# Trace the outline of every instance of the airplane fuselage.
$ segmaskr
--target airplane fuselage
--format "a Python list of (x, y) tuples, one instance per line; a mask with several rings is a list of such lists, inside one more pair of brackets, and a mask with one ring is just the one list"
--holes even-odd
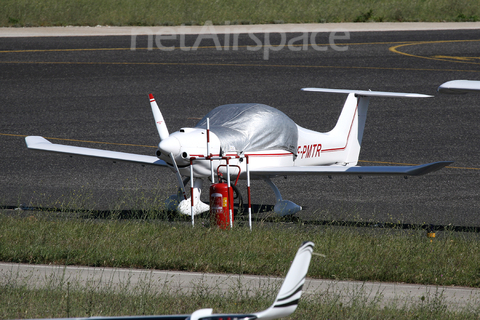
[[(291, 166), (319, 166), (342, 165), (342, 153), (346, 148), (347, 142), (345, 138), (336, 139), (329, 133), (323, 133), (317, 132), (297, 126), (298, 132), (297, 155), (285, 150), (278, 149), (257, 151), (252, 151), (240, 154), (235, 150), (229, 150), (221, 154), (220, 141), (214, 133), (210, 131), (210, 154), (207, 153), (207, 130), (198, 128), (185, 128), (173, 133), (159, 145), (160, 152), (159, 158), (172, 165), (169, 153), (173, 154), (182, 175), (190, 176), (190, 160), (194, 161), (193, 172), (195, 178), (211, 177), (211, 161), (215, 174), (220, 165), (219, 172), (226, 176), (226, 160), (211, 160), (204, 159), (209, 155), (215, 158), (222, 156), (229, 158), (230, 174), (236, 177), (240, 167), (240, 179), (246, 179), (247, 156), (249, 164), (249, 169), (276, 166), (280, 167)], [(174, 138), (174, 143), (168, 141)], [(174, 148), (167, 148), (174, 144)]]

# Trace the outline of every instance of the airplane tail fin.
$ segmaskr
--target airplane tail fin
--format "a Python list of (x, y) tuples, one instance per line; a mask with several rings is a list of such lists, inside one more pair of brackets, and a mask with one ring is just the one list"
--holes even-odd
[(288, 316), (296, 310), (300, 298), (302, 294), (302, 290), (310, 263), (314, 245), (314, 242), (304, 242), (298, 250), (285, 279), (275, 300), (271, 307), (263, 311), (253, 314), (259, 319), (265, 320), (272, 319), (283, 318)]
[(349, 93), (339, 118), (334, 128), (328, 133), (335, 137), (341, 137), (340, 140), (345, 141), (344, 154), (344, 164), (350, 166), (355, 166), (358, 162), (366, 119), (369, 102), (369, 97), (356, 96), (354, 93)]
[(414, 98), (433, 97), (428, 95), (412, 93), (383, 92), (375, 91), (350, 90), (338, 89), (316, 88), (302, 88), (303, 91), (338, 93), (346, 93), (348, 96), (336, 125), (328, 134), (337, 138), (344, 143), (344, 147), (341, 147), (344, 153), (342, 157), (342, 164), (348, 166), (353, 166), (357, 165), (365, 126), (369, 101), (370, 97), (374, 96), (379, 97), (407, 97)]

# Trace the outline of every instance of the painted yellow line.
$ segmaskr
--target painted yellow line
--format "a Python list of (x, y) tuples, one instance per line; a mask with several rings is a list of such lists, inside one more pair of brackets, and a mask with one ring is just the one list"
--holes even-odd
[[(398, 50), (400, 48), (411, 46), (426, 44), (452, 43), (471, 42), (479, 42), (480, 39), (473, 40), (452, 40), (432, 41), (416, 42), (397, 45), (389, 48), (389, 51), (398, 54), (406, 56), (424, 59), (440, 61), (453, 62), (459, 63), (474, 64), (479, 65), (480, 63), (476, 62), (469, 61), (464, 58), (460, 57), (456, 57), (434, 56), (429, 57), (427, 56), (423, 56), (406, 53)], [(471, 59), (471, 57), (468, 58)]]
[[(76, 52), (89, 51), (93, 52), (98, 51), (128, 51), (145, 50), (149, 51), (158, 50), (162, 50), (154, 45), (152, 48), (144, 47), (132, 49), (130, 48), (89, 48), (67, 49), (37, 49), (15, 50), (6, 50), (0, 51), (0, 53), (28, 53), (51, 52)], [(480, 40), (444, 40), (440, 41), (402, 41), (380, 42), (371, 42), (357, 43), (351, 42), (339, 43), (335, 43), (336, 46), (351, 46), (374, 45), (388, 45), (397, 44), (393, 48), (404, 46), (417, 45), (421, 44), (434, 43), (463, 42), (471, 42), (480, 41)], [(249, 44), (250, 45), (226, 46), (199, 46), (195, 49), (214, 49), (221, 48), (226, 51), (236, 48), (261, 47), (265, 47), (265, 45)], [(170, 46), (175, 50), (187, 50), (193, 48), (193, 44), (191, 47), (185, 46)], [(305, 45), (298, 42), (298, 44), (285, 45), (285, 46), (302, 47)], [(316, 44), (316, 46), (329, 46), (331, 43), (323, 43), (321, 44)], [(309, 43), (305, 46), (311, 47), (312, 43)], [(409, 55), (401, 52), (395, 52), (395, 53)], [(275, 48), (278, 45), (271, 45)], [(389, 50), (393, 52), (394, 48)]]
[(358, 162), (370, 163), (383, 164), (396, 165), (411, 166), (415, 166), (420, 164), (404, 163), (388, 162), (380, 161), (376, 161), (362, 160), (358, 160)]
[(10, 134), (4, 133), (0, 133), (0, 135), (7, 136), (22, 137), (27, 137), (27, 135)]
[[(62, 138), (46, 137), (46, 139), (53, 140), (66, 141), (77, 142), (88, 143), (101, 144), (114, 145), (129, 146), (140, 147), (157, 148), (157, 146), (140, 145), (134, 144), (116, 143), (108, 142), (92, 141), (86, 140), (68, 139)], [(419, 164), (404, 163), (390, 162), (379, 161), (359, 160), (359, 162), (368, 163), (384, 164), (391, 165), (403, 165), (414, 166)], [(470, 167), (457, 167), (447, 166), (446, 168), (454, 169), (471, 170), (480, 170), (480, 168)], [(5, 136), (23, 137), (27, 137), (27, 135), (0, 133), (0, 135)]]
[[(414, 166), (418, 165), (420, 164), (402, 163), (390, 162), (378, 161), (360, 160), (358, 162), (367, 163), (386, 164), (391, 165), (395, 165)], [(480, 168), (470, 167), (461, 167), (449, 166), (444, 167), (447, 168), (453, 169), (472, 170), (480, 170)]]
[[(438, 72), (466, 72), (475, 73), (480, 72), (480, 70), (439, 69), (425, 68), (403, 68), (381, 67), (338, 66), (318, 65), (277, 65), (261, 64), (229, 63), (194, 63), (164, 62), (110, 62), (102, 61), (98, 62), (60, 61), (0, 61), (0, 64), (60, 64), (83, 65), (180, 65), (211, 66), (244, 67), (265, 67), (288, 68), (295, 68), (350, 69), (373, 70), (421, 71)], [(452, 61), (452, 59), (444, 59), (429, 57), (417, 56), (399, 51), (398, 48), (406, 46), (434, 43), (461, 42), (474, 42), (479, 40), (445, 40), (441, 41), (418, 41), (384, 42), (350, 43), (338, 43), (337, 46), (381, 45), (399, 44), (388, 49), (395, 53), (413, 57), (444, 61)], [(129, 48), (94, 48), (90, 49), (84, 48), (82, 49), (56, 49), (34, 50), (22, 50), (0, 51), (0, 53), (24, 53), (47, 52), (69, 52), (92, 51), (121, 51), (132, 50)], [(197, 48), (206, 49), (218, 48), (215, 46), (200, 46)], [(136, 50), (149, 50), (149, 48), (136, 48)], [(174, 47), (177, 49), (185, 49), (191, 47)], [(233, 46), (220, 46), (223, 48), (233, 48)], [(319, 46), (327, 46), (330, 44), (316, 44)], [(293, 46), (303, 46), (303, 44), (293, 44)], [(244, 48), (252, 45), (244, 45), (239, 47)], [(151, 48), (157, 50), (161, 50), (158, 48)], [(464, 62), (478, 64), (473, 62), (468, 62)]]
[[(70, 52), (93, 51), (125, 51), (129, 50), (134, 51), (139, 50), (162, 50), (156, 46), (152, 46), (152, 48), (145, 47), (137, 48), (133, 50), (130, 48), (90, 48), (68, 49), (37, 49), (15, 50), (6, 50), (0, 51), (0, 53), (28, 53), (51, 52)], [(335, 43), (335, 45), (340, 46), (345, 46), (376, 45), (386, 45), (397, 44), (412, 43), (409, 41), (383, 42), (359, 43)], [(230, 46), (199, 46), (195, 48), (200, 49), (216, 49), (219, 47), (226, 51), (235, 48), (261, 47), (265, 47), (264, 45), (252, 44), (247, 45)], [(184, 46), (174, 46), (168, 47), (176, 50), (186, 50), (190, 49), (194, 46), (190, 47)], [(289, 46), (298, 47), (303, 47), (305, 44), (292, 44)], [(331, 43), (323, 43), (321, 44), (315, 44), (318, 46), (329, 46)], [(311, 47), (313, 45), (309, 43), (305, 46)], [(272, 45), (273, 48), (277, 47), (276, 45)], [(288, 46), (287, 44), (284, 46)]]
[(447, 166), (447, 168), (459, 169), (468, 170), (480, 170), (480, 168), (470, 167), (461, 167)]
[(443, 59), (452, 60), (469, 61), (471, 61), (480, 60), (480, 57), (468, 57), (450, 56), (440, 55), (436, 55), (431, 57), (434, 58)]
[(309, 68), (332, 69), (348, 69), (371, 70), (385, 70), (408, 71), (448, 72), (463, 72), (478, 73), (480, 70), (445, 69), (421, 68), (410, 68), (388, 67), (372, 67), (350, 66), (339, 66), (317, 65), (294, 65), (260, 64), (232, 63), (200, 63), (160, 62), (74, 62), (68, 61), (64, 62), (32, 61), (0, 61), (0, 64), (41, 64), (74, 65), (147, 65), (170, 66), (174, 65), (183, 66), (209, 66), (232, 67), (246, 67), (289, 68)]

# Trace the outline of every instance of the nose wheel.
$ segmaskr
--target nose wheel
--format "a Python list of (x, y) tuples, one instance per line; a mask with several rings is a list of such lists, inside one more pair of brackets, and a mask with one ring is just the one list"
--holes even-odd
[[(209, 211), (210, 206), (200, 200), (201, 192), (203, 181), (202, 179), (194, 179), (194, 183), (193, 192), (188, 199), (184, 199), (184, 197), (180, 187), (176, 195), (173, 195), (168, 198), (165, 203), (165, 206), (168, 211), (175, 211), (181, 214), (190, 216), (192, 213), (191, 202), (191, 198), (193, 195), (193, 215), (197, 215), (204, 212)], [(181, 183), (184, 185), (191, 179), (187, 178)]]

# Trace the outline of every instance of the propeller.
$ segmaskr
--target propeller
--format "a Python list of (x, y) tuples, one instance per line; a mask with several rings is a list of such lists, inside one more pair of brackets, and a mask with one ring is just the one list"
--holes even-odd
[(164, 119), (156, 102), (152, 94), (149, 94), (150, 102), (150, 103), (154, 117), (155, 120), (158, 133), (159, 133), (160, 138), (161, 142), (169, 137), (169, 133), (165, 123)]
[(180, 146), (179, 142), (176, 138), (172, 137), (169, 140), (169, 133), (165, 121), (155, 100), (152, 94), (149, 94), (150, 103), (153, 115), (156, 123), (156, 127), (159, 134), (160, 139), (159, 148), (162, 153), (167, 153), (172, 161), (174, 169), (175, 174), (178, 181), (178, 185), (183, 195), (184, 199), (187, 199), (182, 177), (179, 171), (177, 164), (175, 160), (175, 154), (178, 154), (180, 151)]

